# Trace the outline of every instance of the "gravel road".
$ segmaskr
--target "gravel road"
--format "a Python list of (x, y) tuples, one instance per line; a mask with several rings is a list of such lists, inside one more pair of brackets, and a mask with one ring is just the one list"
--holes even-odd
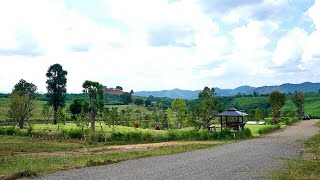
[(102, 179), (120, 179), (118, 180), (128, 179), (204, 179), (266, 179), (270, 171), (276, 168), (280, 168), (283, 163), (280, 158), (293, 157), (300, 157), (302, 152), (302, 141), (318, 132), (319, 128), (313, 126), (315, 120), (309, 121), (302, 121), (281, 131), (276, 132), (259, 138), (234, 143), (186, 153), (156, 157), (144, 158), (135, 160), (131, 160), (109, 165), (62, 171), (35, 178), (38, 179), (73, 179), (77, 180)]

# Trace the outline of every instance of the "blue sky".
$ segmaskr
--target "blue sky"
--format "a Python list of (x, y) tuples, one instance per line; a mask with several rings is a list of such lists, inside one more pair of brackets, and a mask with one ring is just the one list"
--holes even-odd
[(68, 0), (64, 1), (36, 0), (23, 1), (22, 0), (0, 1), (0, 59), (1, 63), (0, 80), (0, 92), (10, 92), (15, 84), (22, 78), (37, 85), (40, 92), (46, 92), (45, 73), (49, 66), (55, 63), (60, 63), (68, 72), (68, 92), (81, 92), (81, 85), (86, 80), (97, 81), (109, 87), (120, 85), (127, 91), (156, 90), (179, 88), (192, 90), (201, 89), (205, 86), (225, 88), (233, 88), (243, 85), (257, 86), (270, 85), (276, 85), (284, 83), (319, 82), (320, 76), (320, 1), (308, 0), (248, 0), (244, 1), (224, 0), (138, 0), (132, 1), (126, 0)]

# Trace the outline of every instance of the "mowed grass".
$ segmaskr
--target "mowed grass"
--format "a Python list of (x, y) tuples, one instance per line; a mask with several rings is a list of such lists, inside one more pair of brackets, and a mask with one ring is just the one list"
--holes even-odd
[(253, 137), (257, 137), (261, 135), (260, 133), (259, 135), (259, 129), (260, 129), (267, 126), (272, 126), (270, 125), (245, 125), (246, 128), (249, 128), (251, 132)]
[[(165, 130), (160, 130), (146, 129), (130, 127), (125, 126), (121, 126), (117, 125), (113, 127), (108, 125), (103, 122), (101, 122), (101, 126), (99, 122), (96, 122), (95, 127), (97, 132), (102, 131), (104, 132), (102, 133), (112, 133), (114, 129), (114, 132), (121, 132), (125, 133), (130, 132), (140, 132), (154, 134), (160, 134), (165, 132)], [(48, 124), (34, 124), (32, 125), (34, 130), (40, 130), (58, 131), (58, 125)], [(71, 130), (72, 129), (74, 130), (78, 129), (82, 129), (73, 123), (69, 123), (63, 124), (60, 123), (59, 126), (59, 131), (67, 130)], [(86, 127), (83, 129), (90, 129), (90, 126)], [(102, 125), (102, 129), (101, 127)]]
[[(218, 143), (205, 143), (185, 144), (170, 146), (145, 148), (144, 150), (122, 151), (101, 151), (97, 153), (93, 151), (89, 153), (86, 151), (78, 151), (85, 148), (91, 148), (97, 146), (106, 146), (102, 143), (91, 144), (90, 142), (66, 140), (61, 141), (55, 140), (48, 140), (37, 138), (10, 136), (0, 136), (0, 179), (5, 177), (18, 178), (22, 176), (38, 175), (55, 171), (76, 168), (108, 164), (126, 160), (150, 156), (155, 156), (171, 154), (185, 152), (210, 147), (215, 145)], [(54, 154), (50, 152), (59, 152)]]
[[(46, 101), (35, 100), (34, 103), (35, 104), (35, 108), (33, 111), (33, 115), (31, 118), (31, 120), (43, 120), (44, 122), (44, 116), (42, 115), (42, 111), (43, 105), (44, 105), (48, 102)], [(4, 98), (0, 98), (0, 122), (2, 122), (8, 119), (7, 114), (7, 113), (9, 109), (10, 98), (6, 98), (2, 97)], [(142, 112), (147, 113), (151, 113), (147, 108), (143, 106), (129, 105), (107, 105), (105, 106), (111, 108), (113, 107), (118, 108), (119, 113), (120, 111), (125, 109), (132, 108), (132, 112), (133, 114), (136, 110), (140, 110)], [(65, 113), (69, 118), (71, 114), (66, 111), (67, 108), (68, 110), (70, 103), (69, 101), (68, 103), (66, 103)]]
[[(284, 170), (280, 171), (275, 171), (272, 176), (272, 179), (286, 179), (299, 180), (303, 179), (314, 180), (319, 180), (320, 178), (320, 133), (318, 133), (318, 134), (305, 141), (305, 152), (308, 153), (308, 158), (302, 159), (304, 158), (298, 159), (285, 159), (285, 163), (286, 167)], [(320, 121), (316, 124), (319, 128), (320, 126)]]
[(56, 139), (47, 140), (39, 138), (33, 138), (21, 136), (2, 136), (1, 134), (0, 139), (0, 157), (2, 157), (10, 155), (15, 155), (22, 152), (25, 153), (49, 152), (62, 151), (69, 151), (79, 149), (79, 148), (90, 147), (98, 146), (100, 144), (90, 144), (86, 141), (72, 140), (65, 140), (67, 139), (61, 140), (54, 140)]

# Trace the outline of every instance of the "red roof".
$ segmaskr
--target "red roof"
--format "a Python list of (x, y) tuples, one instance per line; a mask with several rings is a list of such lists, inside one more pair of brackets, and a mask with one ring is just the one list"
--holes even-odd
[(104, 92), (108, 94), (119, 95), (125, 94), (124, 93), (124, 92), (120, 90), (112, 89), (105, 89)]

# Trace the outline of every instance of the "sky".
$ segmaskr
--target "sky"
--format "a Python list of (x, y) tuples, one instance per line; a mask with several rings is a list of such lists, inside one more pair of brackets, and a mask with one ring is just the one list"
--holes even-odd
[(193, 90), (203, 89), (204, 86), (224, 88), (234, 88), (244, 85), (248, 85), (256, 87), (266, 85), (278, 85), (284, 83), (320, 82), (320, 0), (180, 0), (55, 0), (10, 0), (0, 2), (0, 92), (11, 92), (15, 84), (22, 78), (37, 85), (39, 92), (46, 92), (46, 72), (51, 64), (60, 63), (68, 73), (67, 91), (71, 93), (82, 92), (82, 83), (86, 80), (96, 81), (108, 87), (122, 86), (126, 91), (157, 90), (171, 89), (175, 88)]

